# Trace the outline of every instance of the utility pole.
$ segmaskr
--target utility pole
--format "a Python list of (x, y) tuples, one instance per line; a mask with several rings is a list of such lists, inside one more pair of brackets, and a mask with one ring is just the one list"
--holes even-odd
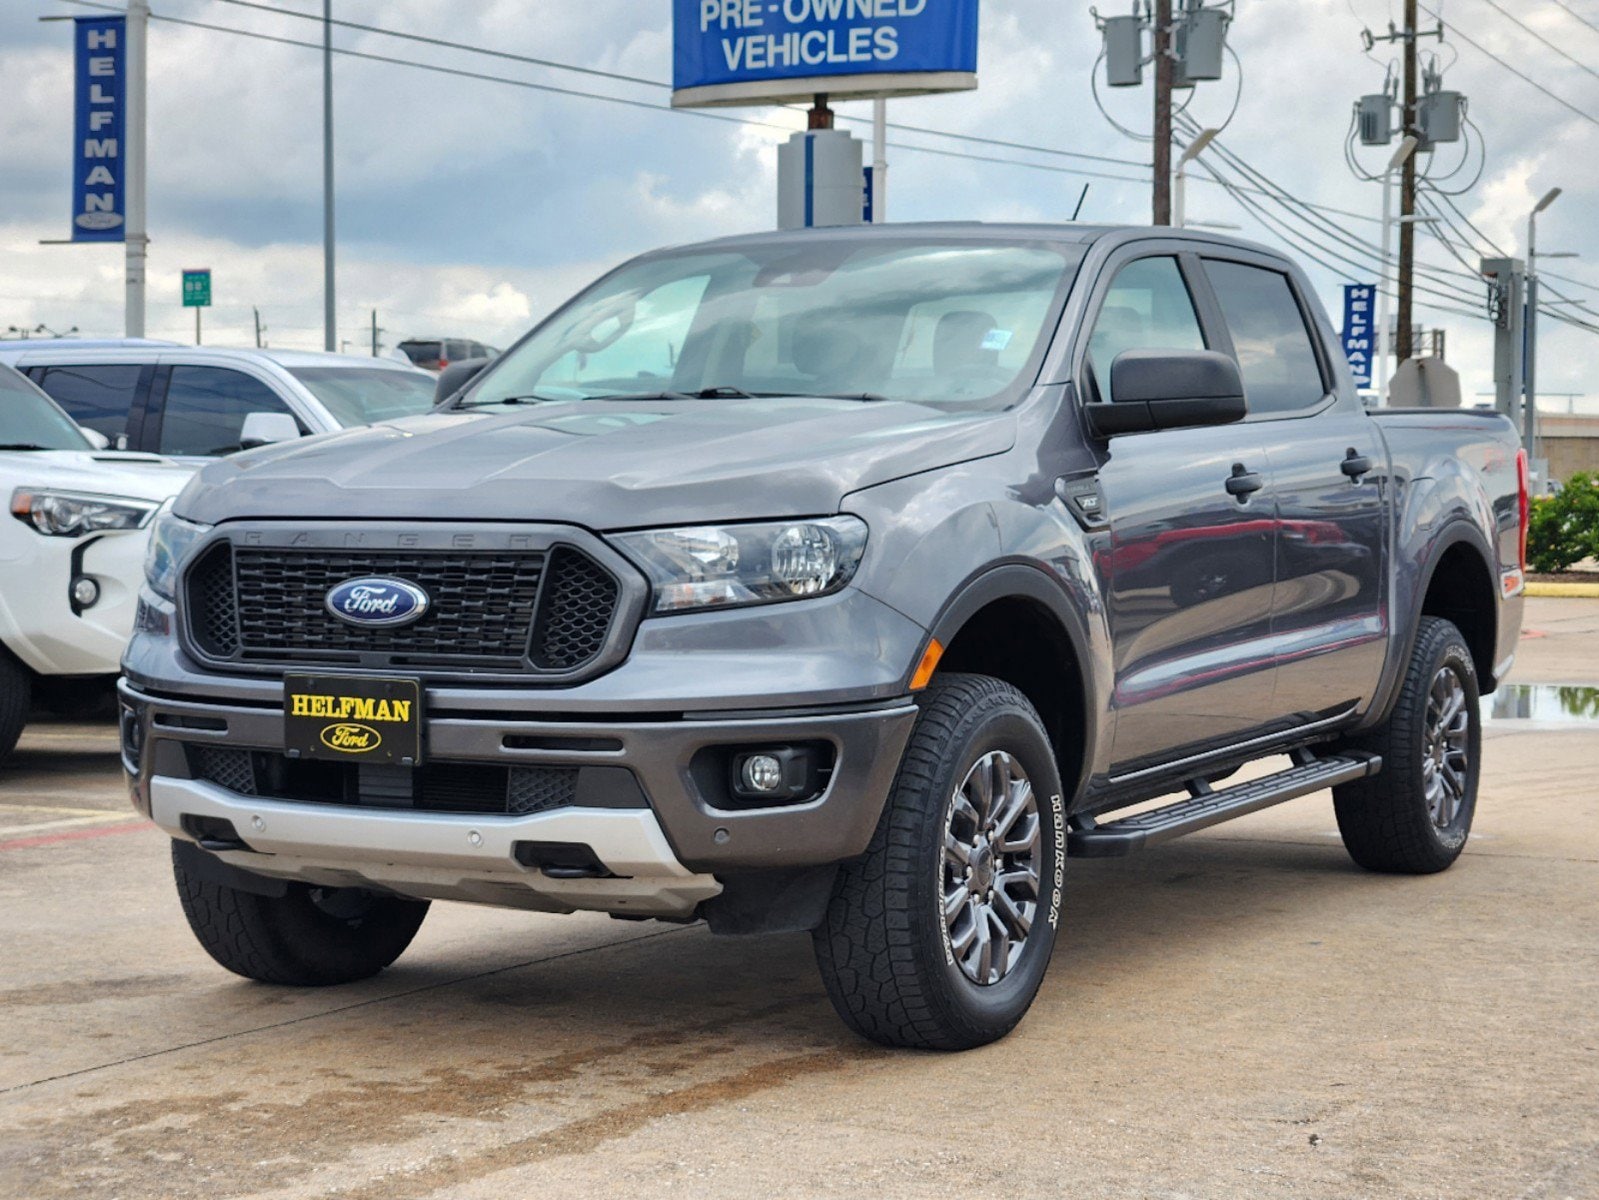
[(126, 164), (125, 185), (125, 337), (142, 339), (146, 332), (145, 295), (147, 248), (146, 211), (146, 119), (147, 33), (150, 11), (148, 0), (128, 0), (125, 21), (126, 50), (125, 143)]
[(1536, 237), (1537, 217), (1562, 194), (1562, 188), (1549, 189), (1537, 203), (1528, 218), (1525, 294), (1525, 343), (1523, 373), (1524, 396), (1523, 423), (1523, 444), (1532, 470), (1538, 472), (1536, 390), (1538, 292), (1539, 283), (1537, 262)]
[(371, 315), (371, 353), (374, 358), (378, 357), (380, 349), (379, 335), (382, 331), (377, 323), (377, 310), (373, 309)]
[(255, 340), (255, 346), (262, 349), (263, 343), (262, 338), (263, 330), (258, 307), (253, 307), (252, 310), (254, 320)]
[[(1174, 59), (1171, 53), (1172, 0), (1154, 0), (1153, 48), (1155, 64), (1153, 139), (1153, 225), (1170, 225), (1172, 220), (1171, 197), (1172, 94), (1174, 78)], [(1413, 8), (1415, 0), (1406, 0)]]
[[(1414, 222), (1406, 219), (1415, 215), (1416, 187), (1416, 154), (1409, 154), (1402, 164), (1400, 205), (1399, 266), (1397, 308), (1396, 366), (1413, 356), (1413, 326), (1412, 289), (1415, 241)], [(1425, 144), (1423, 132), (1419, 127), (1417, 106), (1418, 76), (1417, 0), (1405, 0), (1402, 134), (1416, 137)]]
[(873, 103), (874, 146), (872, 173), (872, 220), (873, 224), (886, 222), (887, 169), (886, 148), (887, 127), (886, 98), (876, 98)]
[(323, 78), (324, 120), (323, 173), (324, 177), (324, 332), (325, 350), (332, 352), (337, 348), (335, 282), (334, 180), (333, 145), (332, 34), (332, 0), (324, 0), (324, 35)]

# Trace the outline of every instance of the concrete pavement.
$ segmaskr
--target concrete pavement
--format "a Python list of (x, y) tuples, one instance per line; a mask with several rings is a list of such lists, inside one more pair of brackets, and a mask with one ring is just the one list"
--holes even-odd
[[(890, 1053), (857, 1042), (837, 1023), (819, 987), (806, 938), (713, 939), (702, 929), (436, 905), (411, 951), (379, 979), (347, 988), (293, 993), (231, 978), (193, 944), (173, 895), (161, 836), (126, 814), (110, 727), (40, 726), (0, 783), (0, 1197), (500, 1198), (525, 1194), (902, 1197), (982, 1192), (1041, 1197), (1599, 1197), (1599, 810), (1592, 781), (1599, 726), (1507, 722), (1489, 727), (1477, 828), (1462, 862), (1440, 877), (1395, 880), (1358, 872), (1341, 849), (1324, 793), (1126, 860), (1071, 863), (1063, 943), (1033, 1014), (1009, 1040), (962, 1056)], [(1516, 679), (1599, 686), (1599, 602), (1532, 600)]]

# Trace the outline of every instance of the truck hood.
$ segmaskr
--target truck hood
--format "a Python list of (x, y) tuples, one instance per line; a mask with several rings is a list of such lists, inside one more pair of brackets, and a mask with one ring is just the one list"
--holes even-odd
[(112, 451), (0, 451), (0, 488), (7, 503), (15, 487), (48, 488), (107, 496), (121, 496), (161, 503), (179, 493), (194, 474), (194, 469), (153, 455)]
[(1014, 443), (1015, 421), (1006, 413), (950, 414), (914, 403), (795, 399), (783, 400), (590, 401), (486, 412), (443, 412), (239, 454), (207, 466), (177, 502), (178, 514), (209, 525), (235, 519), (378, 519), (546, 521), (606, 529), (831, 514), (853, 490), (946, 465), (1004, 452)]

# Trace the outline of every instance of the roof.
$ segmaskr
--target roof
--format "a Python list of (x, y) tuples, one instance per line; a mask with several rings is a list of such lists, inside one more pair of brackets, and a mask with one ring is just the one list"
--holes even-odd
[(144, 354), (155, 351), (200, 357), (210, 360), (247, 360), (271, 362), (285, 368), (327, 367), (407, 370), (409, 365), (392, 358), (287, 349), (203, 345), (197, 346), (174, 342), (137, 339), (80, 340), (75, 339), (31, 339), (0, 343), (0, 360), (39, 353), (70, 359), (79, 354), (102, 356), (109, 352), (137, 350)]
[(19, 338), (15, 339), (0, 339), (0, 351), (23, 351), (69, 349), (85, 349), (96, 350), (130, 348), (157, 348), (178, 346), (182, 343), (164, 340), (137, 338), (106, 339), (64, 338)]

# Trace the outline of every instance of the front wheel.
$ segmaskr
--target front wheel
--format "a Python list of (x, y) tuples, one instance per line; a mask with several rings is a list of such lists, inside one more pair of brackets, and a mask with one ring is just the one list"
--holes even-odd
[(173, 842), (173, 864), (178, 893), (188, 924), (203, 948), (219, 964), (236, 974), (262, 982), (295, 986), (329, 986), (369, 978), (393, 963), (411, 942), (428, 910), (429, 903), (384, 895), (357, 888), (322, 888), (291, 882), (282, 896), (270, 896), (231, 887), (189, 872), (177, 842)]
[(1481, 722), (1478, 683), (1471, 654), (1456, 626), (1440, 617), (1422, 617), (1399, 694), (1385, 723), (1351, 741), (1349, 745), (1381, 754), (1383, 767), (1377, 775), (1334, 788), (1335, 813), (1345, 847), (1358, 865), (1379, 872), (1419, 874), (1434, 873), (1450, 867), (1464, 849), (1474, 816), (1480, 768)]
[(28, 717), (31, 703), (32, 679), (27, 670), (0, 647), (0, 762), (4, 761), (16, 746)]
[(1042, 981), (1052, 952), (1060, 910), (1065, 847), (1064, 804), (1054, 754), (1036, 711), (1019, 690), (985, 676), (953, 675), (935, 681), (927, 692), (882, 819), (864, 857), (842, 868), (823, 922), (813, 935), (817, 960), (832, 1003), (844, 1021), (865, 1038), (890, 1046), (953, 1050), (981, 1046), (1005, 1036), (1026, 1013)]

